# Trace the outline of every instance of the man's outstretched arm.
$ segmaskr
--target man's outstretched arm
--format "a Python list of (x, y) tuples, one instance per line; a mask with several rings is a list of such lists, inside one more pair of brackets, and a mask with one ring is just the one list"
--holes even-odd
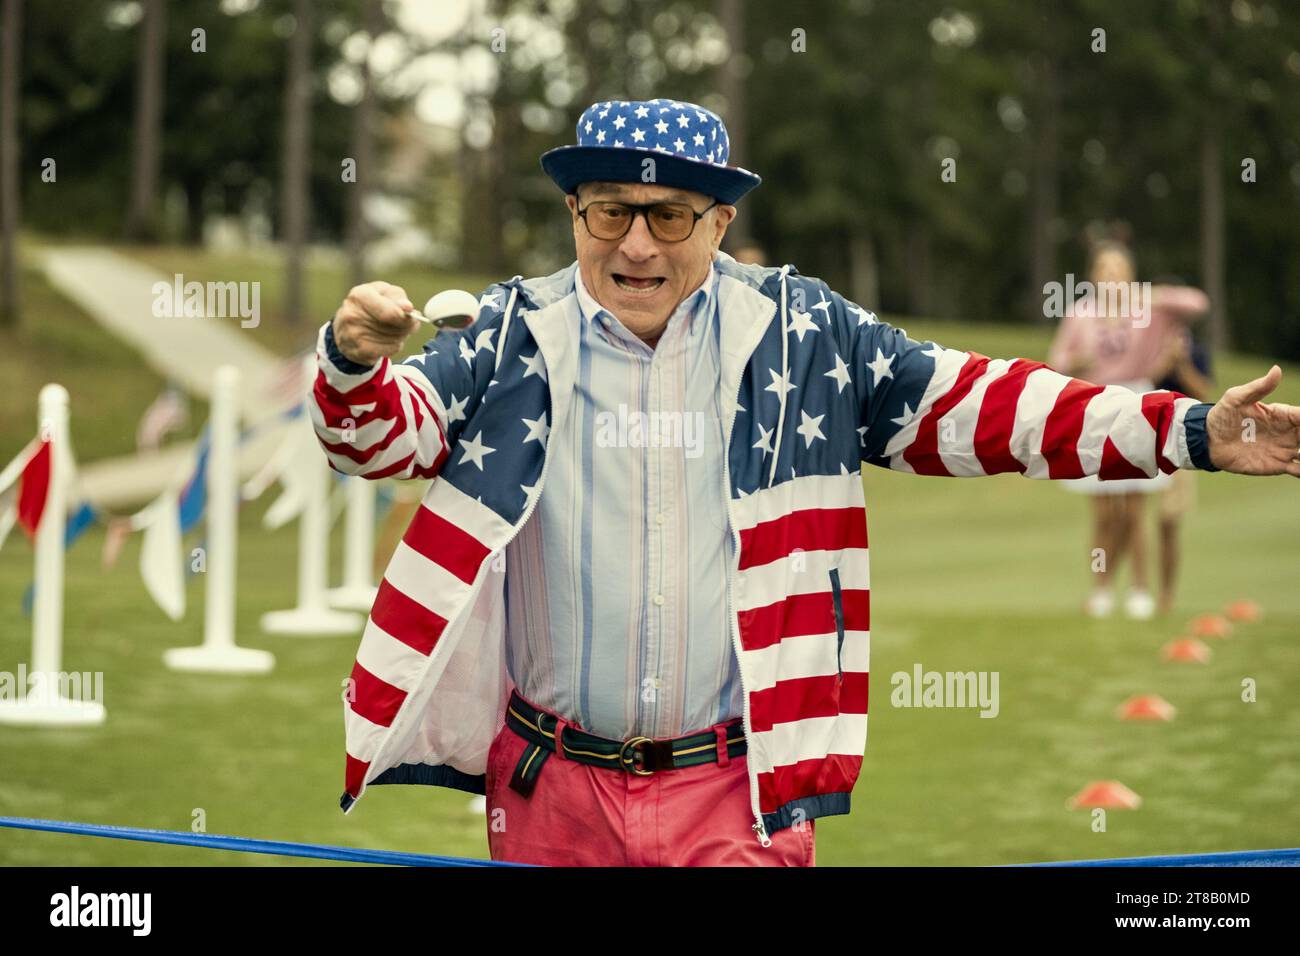
[(1182, 468), (1300, 476), (1300, 408), (1259, 402), (1277, 386), (1281, 372), (1276, 367), (1262, 379), (1229, 390), (1218, 404), (1203, 403), (1175, 392), (1161, 391), (1139, 395), (1119, 386), (1102, 386), (1064, 375), (1041, 362), (1024, 359), (1000, 359), (911, 340), (903, 330), (878, 322), (855, 329), (855, 360), (864, 371), (859, 381), (863, 434), (863, 459), (879, 466), (929, 475), (974, 476), (1017, 471), (1031, 478), (1061, 479), (1097, 475), (1103, 479), (1148, 477)]

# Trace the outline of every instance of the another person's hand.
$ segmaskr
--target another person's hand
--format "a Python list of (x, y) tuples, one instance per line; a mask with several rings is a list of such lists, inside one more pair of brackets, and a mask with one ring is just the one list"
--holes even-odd
[(382, 281), (377, 281), (359, 285), (351, 289), (333, 319), (333, 334), (335, 343), (346, 359), (369, 367), (384, 357), (390, 357), (402, 351), (405, 340), (421, 323), (407, 315), (414, 307), (402, 288)]
[(1206, 419), (1211, 463), (1224, 471), (1252, 475), (1290, 475), (1300, 477), (1300, 407), (1283, 404), (1265, 404), (1260, 401), (1275, 390), (1281, 378), (1281, 369), (1275, 364), (1265, 376), (1245, 384), (1229, 388), (1209, 412)]

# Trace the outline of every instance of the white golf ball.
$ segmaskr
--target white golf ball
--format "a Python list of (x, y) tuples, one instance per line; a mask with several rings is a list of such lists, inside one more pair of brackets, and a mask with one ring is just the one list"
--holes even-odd
[(443, 291), (430, 298), (424, 307), (423, 314), (430, 320), (444, 319), (454, 316), (468, 316), (472, 325), (479, 312), (479, 303), (477, 298), (464, 290), (453, 289)]

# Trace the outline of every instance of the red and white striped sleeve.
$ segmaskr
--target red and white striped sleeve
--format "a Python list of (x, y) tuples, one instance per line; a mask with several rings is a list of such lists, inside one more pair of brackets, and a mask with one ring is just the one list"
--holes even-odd
[(307, 407), (315, 430), (332, 469), (342, 473), (370, 478), (435, 478), (449, 452), (447, 412), (436, 389), (414, 362), (394, 364), (386, 358), (368, 368), (346, 359), (333, 342), (331, 323), (326, 323), (319, 333), (317, 347), (318, 371)]
[(869, 370), (863, 412), (869, 440), (864, 460), (893, 469), (928, 475), (979, 476), (1013, 471), (1037, 479), (1061, 479), (1097, 475), (1100, 479), (1149, 478), (1181, 468), (1216, 470), (1209, 461), (1205, 417), (1212, 406), (1176, 392), (1160, 391), (1139, 394), (1121, 386), (1102, 386), (1061, 374), (1043, 362), (1024, 359), (993, 359), (981, 354), (914, 342), (902, 330), (880, 323), (870, 328), (864, 350), (874, 357), (876, 383)]

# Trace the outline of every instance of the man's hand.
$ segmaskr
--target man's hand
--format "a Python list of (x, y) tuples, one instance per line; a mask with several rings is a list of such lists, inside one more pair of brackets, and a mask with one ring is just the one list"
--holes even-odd
[(381, 281), (359, 285), (351, 289), (333, 319), (333, 332), (335, 344), (347, 359), (362, 365), (372, 366), (383, 357), (394, 355), (401, 351), (405, 340), (421, 323), (405, 314), (415, 308), (402, 288)]
[(1281, 378), (1281, 369), (1275, 364), (1265, 376), (1248, 383), (1230, 388), (1208, 414), (1206, 419), (1211, 463), (1224, 471), (1252, 475), (1290, 475), (1300, 477), (1300, 407), (1282, 404), (1264, 404), (1260, 400), (1275, 390)]

